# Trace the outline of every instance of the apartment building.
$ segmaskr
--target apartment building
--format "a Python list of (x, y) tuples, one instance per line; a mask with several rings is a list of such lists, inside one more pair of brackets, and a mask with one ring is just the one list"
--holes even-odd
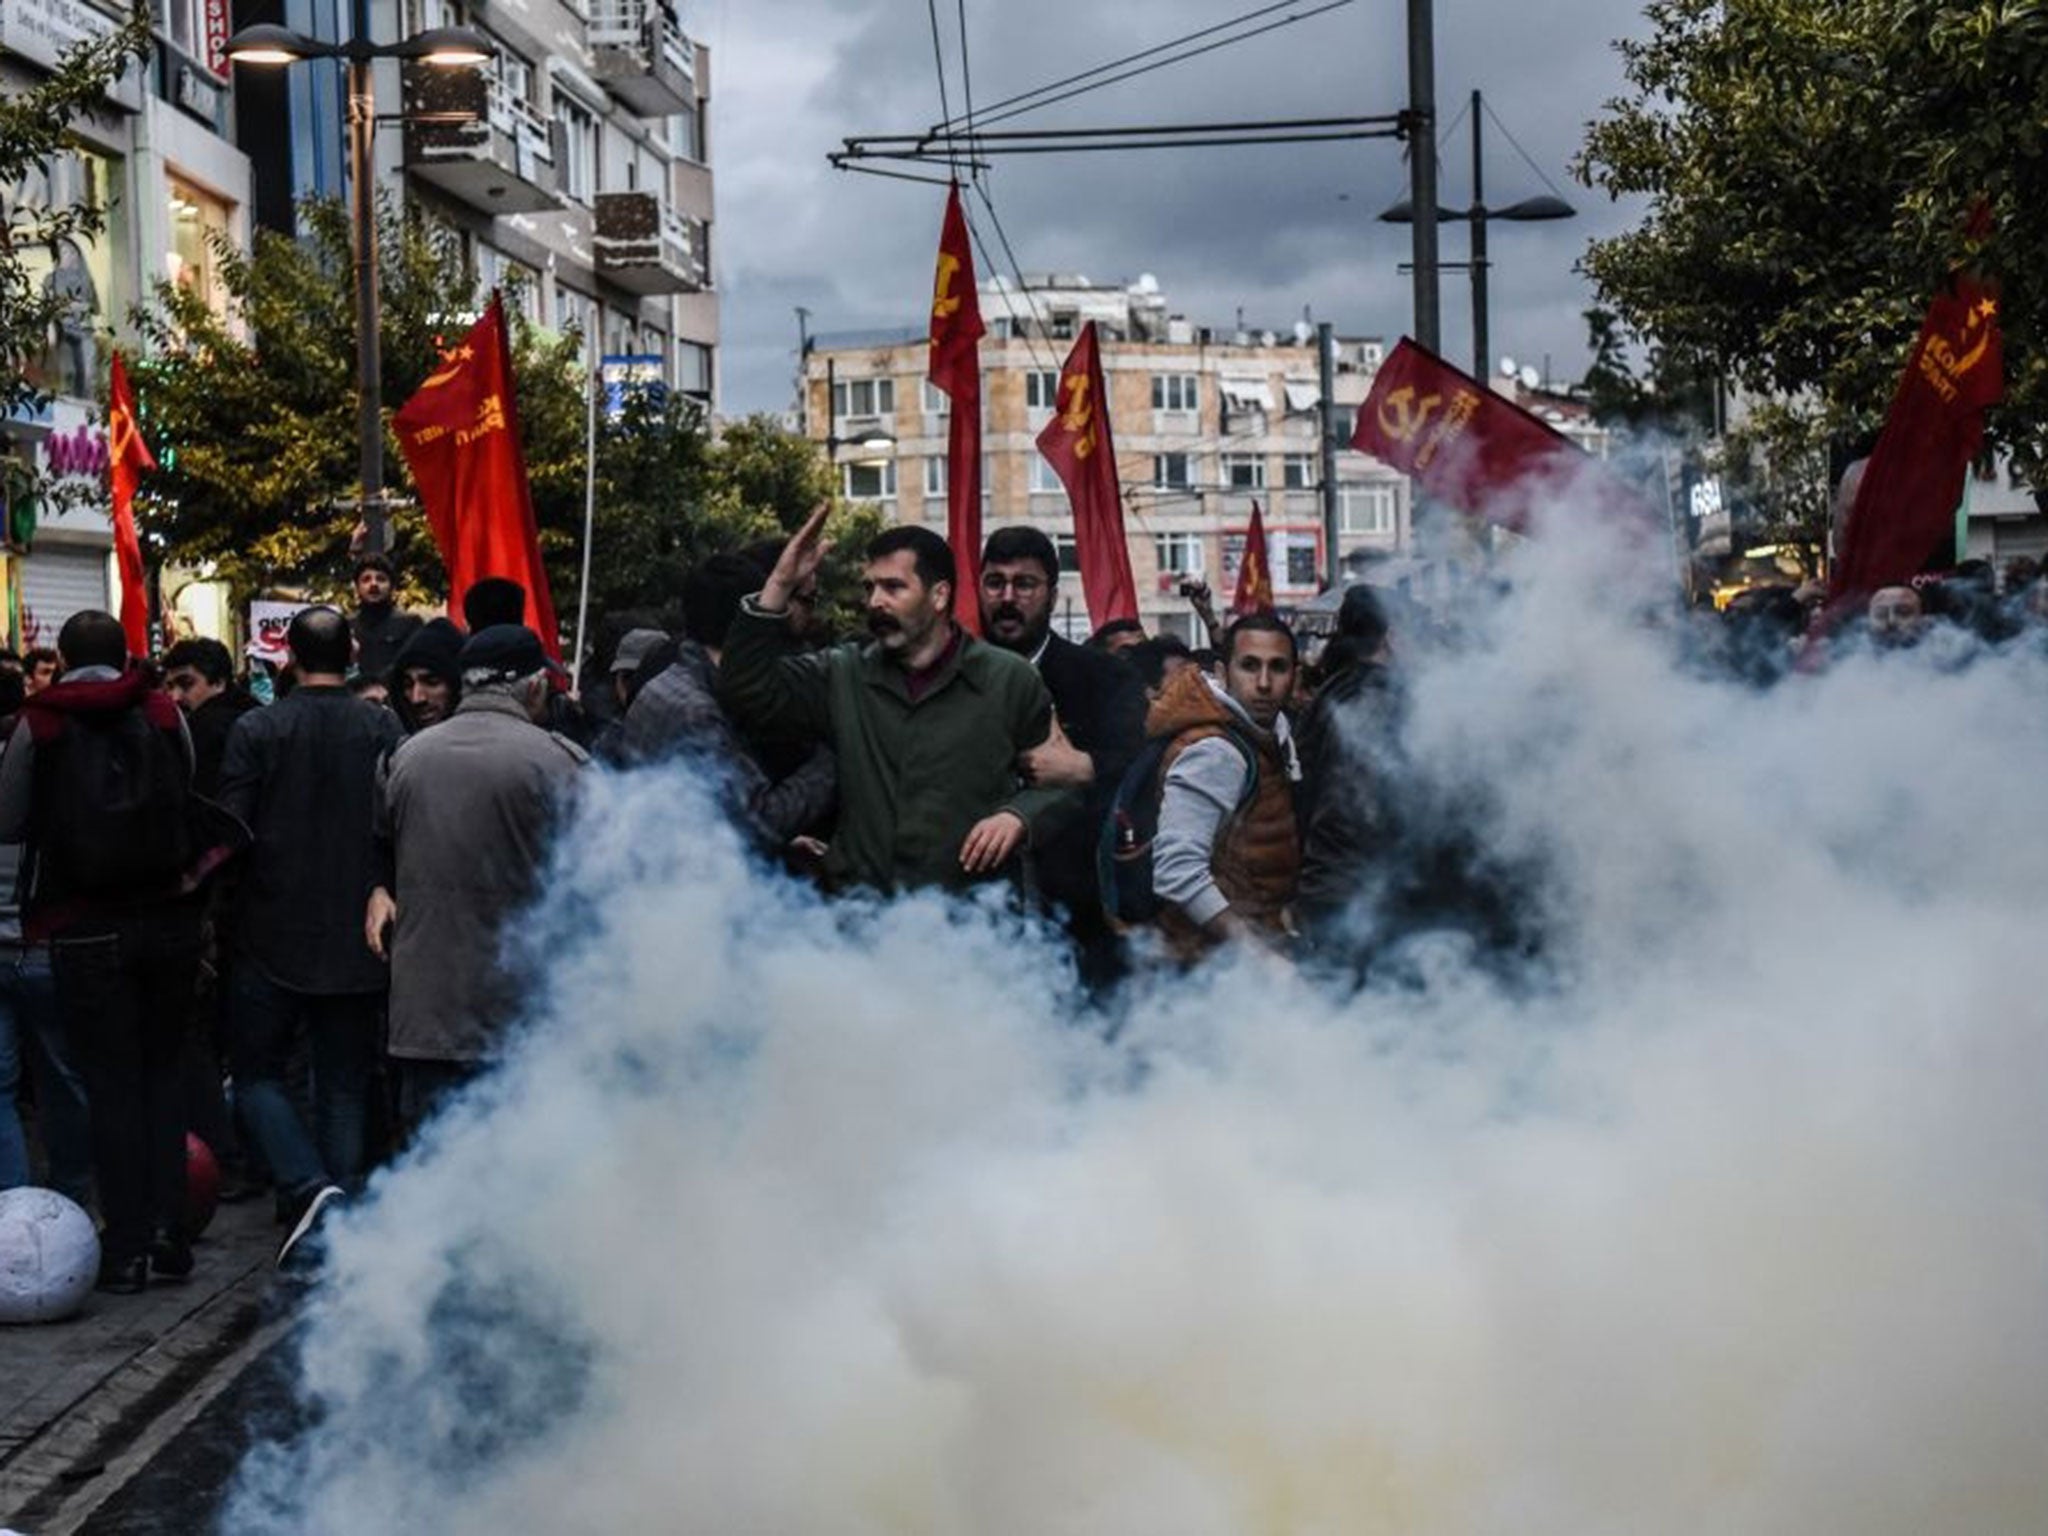
[[(112, 536), (104, 489), (107, 444), (97, 399), (108, 336), (126, 333), (128, 311), (160, 281), (178, 283), (224, 304), (210, 235), (245, 243), (251, 219), (252, 168), (233, 140), (226, 43), (229, 32), (226, 0), (154, 0), (155, 38), (150, 57), (133, 64), (72, 127), (71, 147), (14, 187), (0, 187), (0, 199), (16, 210), (96, 203), (109, 210), (104, 233), (90, 241), (64, 241), (57, 251), (21, 250), (35, 280), (70, 299), (69, 313), (52, 328), (43, 355), (29, 359), (29, 376), (54, 398), (43, 409), (0, 420), (0, 497), (6, 498), (0, 568), (6, 598), (0, 633), (16, 648), (49, 643), (73, 611), (112, 606)], [(0, 5), (0, 95), (27, 89), (51, 70), (69, 47), (110, 34), (127, 7), (118, 0), (5, 0)], [(8, 461), (53, 476), (59, 495), (37, 501), (25, 494), (25, 476), (7, 473)]]
[[(1283, 333), (1205, 329), (1171, 313), (1155, 279), (1120, 286), (1056, 276), (982, 283), (979, 302), (990, 332), (982, 344), (985, 527), (1028, 522), (1050, 534), (1069, 572), (1075, 570), (1071, 515), (1064, 489), (1035, 445), (1055, 406), (1059, 368), (1082, 324), (1098, 323), (1134, 577), (1146, 628), (1194, 640), (1192, 617), (1179, 589), (1186, 579), (1206, 579), (1225, 605), (1236, 580), (1253, 504), (1263, 509), (1277, 602), (1285, 609), (1307, 600), (1325, 585), (1319, 426), (1324, 415), (1313, 330), (1304, 323)], [(877, 503), (893, 521), (946, 525), (948, 399), (925, 382), (927, 339), (921, 330), (818, 336), (804, 357), (804, 429), (834, 457), (844, 495)], [(1408, 482), (1382, 464), (1347, 449), (1338, 455), (1339, 559), (1365, 552), (1392, 554), (1408, 547)], [(1376, 338), (1339, 342), (1332, 414), (1344, 436), (1384, 352)], [(1063, 583), (1062, 631), (1080, 638), (1090, 629), (1077, 578)]]
[[(489, 35), (496, 51), (490, 64), (471, 70), (379, 63), (377, 102), (395, 118), (378, 136), (378, 180), (455, 232), (479, 291), (501, 285), (545, 329), (581, 331), (592, 362), (601, 355), (656, 359), (669, 385), (716, 405), (720, 314), (713, 278), (714, 199), (710, 140), (711, 56), (687, 31), (687, 13), (672, 0), (527, 0), (512, 6), (456, 0), (374, 0), (373, 32), (384, 43), (434, 27), (468, 25)], [(242, 130), (264, 188), (263, 222), (288, 230), (296, 197), (339, 190), (329, 156), (341, 142), (340, 100), (310, 72), (303, 78), (265, 83), (266, 99), (246, 102)], [(334, 0), (245, 0), (237, 21), (276, 20), (328, 39), (340, 21)]]

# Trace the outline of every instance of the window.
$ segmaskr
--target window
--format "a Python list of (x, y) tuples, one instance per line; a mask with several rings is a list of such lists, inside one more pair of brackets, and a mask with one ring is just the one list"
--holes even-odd
[(1026, 374), (1026, 401), (1028, 411), (1049, 413), (1057, 407), (1058, 374), (1054, 371), (1044, 370), (1032, 370)]
[(835, 387), (833, 409), (834, 419), (852, 417), (886, 417), (894, 414), (894, 380), (889, 378), (839, 380)]
[(1052, 534), (1051, 538), (1057, 555), (1059, 571), (1064, 575), (1079, 574), (1080, 564), (1075, 536), (1071, 534)]
[(1151, 382), (1153, 411), (1192, 414), (1199, 410), (1198, 378), (1192, 375), (1155, 375)]
[(928, 378), (921, 382), (921, 405), (924, 413), (933, 416), (945, 416), (951, 413), (951, 397)]
[(582, 336), (586, 358), (594, 352), (598, 333), (596, 300), (559, 283), (556, 287), (557, 330), (565, 334), (573, 332)]
[(167, 267), (172, 284), (199, 297), (217, 314), (226, 314), (227, 297), (217, 262), (218, 242), (229, 234), (230, 214), (228, 205), (178, 177), (169, 176), (168, 181), (171, 228)]
[(1283, 488), (1290, 490), (1310, 490), (1318, 487), (1316, 456), (1308, 454), (1287, 454), (1283, 460)]
[(1229, 490), (1263, 490), (1266, 484), (1266, 463), (1263, 455), (1227, 454), (1223, 456), (1223, 484)]
[(675, 154), (699, 163), (706, 162), (701, 102), (695, 102), (670, 117), (670, 148)]
[(1159, 571), (1179, 575), (1199, 575), (1202, 570), (1201, 547), (1199, 536), (1192, 533), (1165, 533), (1155, 535), (1155, 553)]
[(192, 58), (201, 59), (207, 54), (202, 0), (156, 0), (152, 8), (157, 26), (178, 48)]
[(948, 459), (942, 455), (933, 455), (923, 458), (923, 494), (928, 499), (945, 497), (948, 489)]
[(587, 204), (599, 188), (599, 142), (596, 115), (579, 102), (558, 89), (555, 98), (555, 119), (562, 127), (566, 155), (562, 178), (562, 189), (570, 199)]
[(847, 463), (842, 465), (842, 492), (849, 500), (892, 500), (896, 495), (896, 464), (892, 459), (867, 463)]
[(1064, 487), (1051, 463), (1041, 454), (1034, 452), (1030, 459), (1029, 490), (1031, 494), (1059, 494), (1064, 492)]
[(1154, 455), (1154, 487), (1161, 489), (1188, 489), (1191, 485), (1191, 457), (1184, 452)]
[(703, 344), (684, 340), (677, 342), (675, 347), (677, 388), (682, 391), (709, 400), (713, 392), (714, 360), (713, 348)]
[(1391, 485), (1346, 484), (1339, 487), (1339, 515), (1340, 531), (1347, 534), (1374, 535), (1391, 535), (1395, 530), (1395, 492)]

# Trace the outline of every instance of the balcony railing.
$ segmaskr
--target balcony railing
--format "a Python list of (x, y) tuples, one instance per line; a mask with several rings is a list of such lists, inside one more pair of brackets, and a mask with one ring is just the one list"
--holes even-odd
[(594, 202), (594, 246), (600, 272), (616, 285), (641, 294), (697, 292), (710, 287), (708, 231), (701, 222), (679, 216), (659, 195), (651, 192), (599, 193)]
[(596, 58), (597, 74), (611, 92), (642, 116), (666, 116), (688, 109), (695, 101), (695, 48), (670, 9), (658, 0), (592, 0), (587, 36)]
[(477, 209), (494, 215), (547, 210), (560, 207), (557, 136), (561, 130), (542, 119), (530, 104), (511, 93), (499, 79), (480, 69), (442, 69), (410, 63), (404, 68), (405, 163), (412, 172)]

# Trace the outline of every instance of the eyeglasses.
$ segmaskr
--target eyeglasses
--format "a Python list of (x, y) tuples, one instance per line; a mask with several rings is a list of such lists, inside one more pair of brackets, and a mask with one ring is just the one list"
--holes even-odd
[(982, 591), (998, 597), (1007, 591), (1021, 597), (1030, 598), (1045, 590), (1048, 584), (1043, 578), (1032, 576), (1006, 577), (996, 573), (983, 574), (981, 583)]

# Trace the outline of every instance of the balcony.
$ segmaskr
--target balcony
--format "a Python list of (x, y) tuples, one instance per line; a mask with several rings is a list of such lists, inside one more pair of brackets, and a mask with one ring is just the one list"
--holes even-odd
[(407, 64), (404, 70), (404, 160), (410, 173), (489, 215), (539, 212), (561, 207), (559, 127), (545, 122), (526, 101), (516, 98), (486, 71)]
[(594, 202), (594, 244), (599, 274), (619, 287), (640, 295), (700, 292), (710, 287), (708, 229), (703, 223), (678, 216), (657, 193), (647, 192), (598, 193)]
[(593, 0), (588, 29), (597, 75), (613, 95), (642, 117), (662, 117), (681, 112), (695, 105), (695, 49), (663, 0)]

